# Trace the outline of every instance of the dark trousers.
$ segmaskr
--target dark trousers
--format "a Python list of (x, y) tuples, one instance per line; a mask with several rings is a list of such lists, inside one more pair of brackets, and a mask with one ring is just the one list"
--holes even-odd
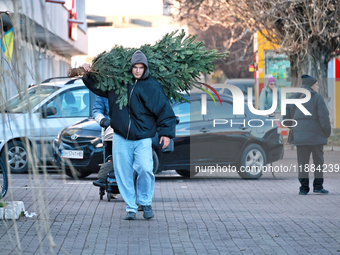
[[(299, 169), (299, 180), (301, 184), (300, 191), (305, 191), (309, 192), (309, 172), (314, 173), (314, 178), (313, 187), (315, 190), (319, 190), (323, 188), (323, 174), (322, 169), (324, 161), (323, 152), (323, 145), (302, 145), (297, 147), (297, 154)], [(313, 159), (313, 165), (309, 165), (309, 161), (311, 152)]]

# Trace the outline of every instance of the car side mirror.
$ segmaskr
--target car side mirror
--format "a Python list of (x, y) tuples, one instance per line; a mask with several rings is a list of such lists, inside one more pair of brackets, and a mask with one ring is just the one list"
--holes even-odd
[(176, 117), (176, 124), (179, 124), (180, 120), (180, 119), (177, 115)]
[(52, 106), (47, 108), (45, 107), (42, 108), (42, 113), (41, 111), (42, 118), (47, 118), (49, 116), (55, 115), (57, 113), (57, 109), (54, 107)]

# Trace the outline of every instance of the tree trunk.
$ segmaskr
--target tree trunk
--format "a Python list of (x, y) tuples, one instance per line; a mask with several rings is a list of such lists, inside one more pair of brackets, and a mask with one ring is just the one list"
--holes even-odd
[(291, 87), (299, 87), (298, 84), (298, 76), (299, 78), (298, 69), (298, 63), (297, 56), (295, 55), (290, 55), (289, 57), (291, 69), (291, 75), (290, 73), (291, 79)]
[(322, 50), (317, 54), (320, 55), (316, 58), (312, 57), (309, 57), (310, 61), (310, 66), (311, 66), (309, 75), (310, 75), (318, 79), (319, 92), (318, 93), (323, 96), (324, 100), (328, 103), (330, 100), (328, 93), (328, 63), (326, 60), (326, 52), (325, 54)]
[(319, 94), (321, 94), (327, 103), (330, 101), (330, 98), (328, 94), (328, 64), (323, 58), (319, 60), (318, 59), (317, 63), (319, 75), (318, 84), (320, 88), (319, 90)]
[(295, 55), (290, 55), (289, 58), (291, 66), (291, 81), (292, 79), (291, 87), (301, 87), (301, 75), (305, 73), (308, 73), (308, 71), (305, 71), (305, 69), (309, 62), (309, 59), (304, 57), (302, 58), (297, 54), (293, 54)]

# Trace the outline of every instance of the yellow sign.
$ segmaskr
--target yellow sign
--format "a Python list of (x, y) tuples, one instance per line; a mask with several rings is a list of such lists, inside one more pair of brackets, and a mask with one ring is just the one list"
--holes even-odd
[(249, 72), (254, 72), (255, 68), (254, 69), (254, 65), (249, 65)]

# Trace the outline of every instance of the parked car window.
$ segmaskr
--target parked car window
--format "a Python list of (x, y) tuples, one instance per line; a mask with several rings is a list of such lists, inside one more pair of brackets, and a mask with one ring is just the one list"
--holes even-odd
[(224, 94), (232, 96), (232, 94), (230, 90), (226, 88), (222, 88), (219, 92), (220, 94)]
[(88, 91), (80, 95), (82, 99), (81, 102), (80, 109), (78, 113), (79, 116), (82, 116), (86, 117), (90, 115), (90, 96)]
[(59, 95), (47, 104), (47, 107), (55, 107), (58, 112), (54, 115), (48, 116), (48, 118), (72, 117), (85, 117), (89, 116), (89, 93), (88, 89), (80, 89), (74, 90), (67, 91)]
[(213, 87), (215, 87), (217, 92), (220, 94), (224, 94), (226, 95), (233, 96), (233, 95), (229, 89), (224, 86), (227, 85), (233, 85), (237, 87), (243, 92), (244, 96), (244, 102), (247, 103), (248, 101), (247, 94), (248, 96), (248, 88), (251, 87), (252, 89), (252, 102), (254, 106), (255, 104), (255, 93), (254, 89), (255, 85), (255, 80), (253, 79), (230, 79), (232, 80), (227, 80), (225, 84), (214, 84)]
[(26, 113), (31, 109), (33, 108), (43, 100), (52, 94), (57, 90), (58, 90), (58, 87), (48, 86), (39, 86), (37, 87), (31, 88), (27, 90), (27, 93), (23, 92), (17, 95), (9, 100), (5, 103), (5, 111), (9, 113)]
[(180, 119), (180, 123), (190, 122), (197, 121), (201, 121), (203, 120), (203, 116), (201, 113), (201, 105), (200, 101), (191, 101), (191, 104), (186, 102), (183, 103), (178, 105), (173, 108), (175, 115), (179, 117)]
[(245, 114), (240, 114), (238, 115), (234, 115), (236, 119), (237, 118), (242, 118), (242, 119), (246, 118), (247, 115)]
[[(246, 86), (248, 85), (240, 85), (236, 86), (243, 92), (245, 98), (245, 102), (247, 99), (248, 91), (248, 87), (252, 87), (252, 94), (254, 97), (254, 86), (250, 85)], [(223, 89), (220, 89), (218, 93), (233, 96), (230, 90), (226, 88), (221, 88)], [(234, 85), (232, 84), (227, 84), (230, 85)]]
[(208, 114), (209, 118), (214, 119), (227, 119), (234, 118), (233, 111), (233, 105), (227, 102), (223, 102), (222, 105), (222, 107), (218, 101), (216, 106), (213, 101), (209, 101), (207, 102), (207, 106)]

